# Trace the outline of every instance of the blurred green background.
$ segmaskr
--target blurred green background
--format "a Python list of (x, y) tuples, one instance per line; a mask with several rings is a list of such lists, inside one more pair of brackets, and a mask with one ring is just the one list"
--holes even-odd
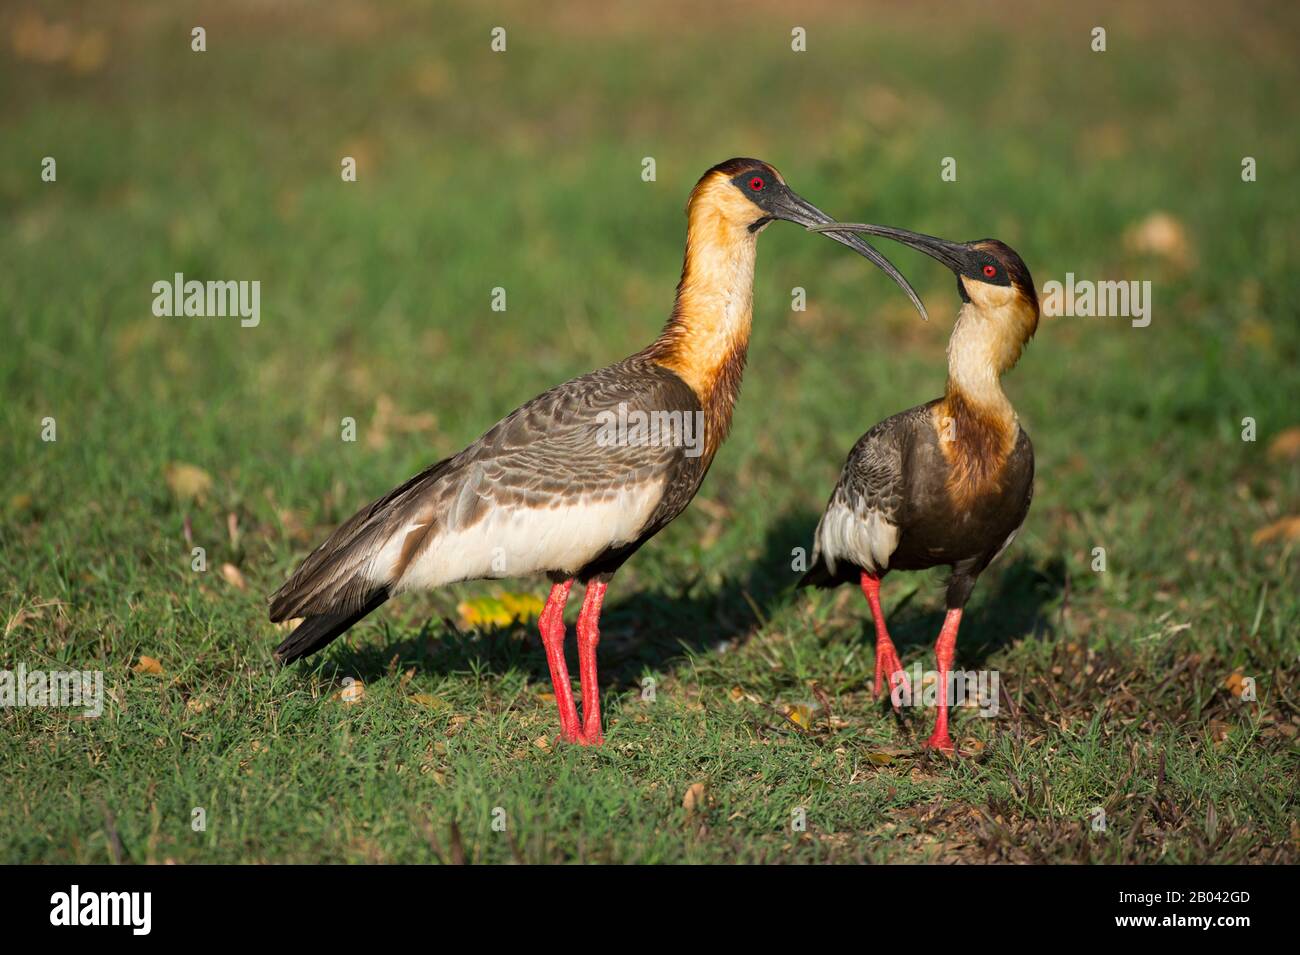
[[(9, 338), (0, 352), (0, 666), (103, 669), (112, 699), (99, 721), (43, 710), (1, 710), (0, 858), (10, 861), (739, 860), (1296, 861), (1297, 611), (1295, 546), (1300, 536), (1297, 214), (1300, 13), (1292, 3), (801, 5), (238, 2), (9, 5), (0, 17), (0, 306)], [(975, 757), (952, 765), (917, 755), (928, 714), (891, 718), (862, 692), (871, 670), (870, 621), (858, 594), (792, 594), (791, 548), (806, 545), (848, 448), (876, 420), (939, 394), (955, 298), (950, 274), (907, 249), (886, 249), (924, 294), (934, 321), (923, 325), (888, 280), (843, 248), (780, 223), (761, 237), (750, 362), (732, 433), (694, 506), (623, 570), (612, 587), (602, 657), (612, 729), (601, 752), (555, 748), (544, 661), (530, 622), (478, 629), (456, 621), (462, 599), (543, 589), (539, 582), (463, 586), (393, 604), (309, 666), (278, 673), (262, 599), (335, 523), (550, 385), (642, 348), (666, 320), (681, 262), (686, 194), (705, 168), (734, 155), (763, 157), (827, 212), (964, 239), (996, 235), (1020, 251), (1040, 285), (1066, 277), (1152, 281), (1152, 325), (1115, 318), (1047, 318), (1006, 386), (1038, 451), (1036, 499), (1024, 534), (977, 588), (958, 662), (999, 670), (1014, 705), (995, 720), (961, 719)], [(261, 281), (261, 323), (153, 316), (151, 284), (175, 274)], [(889, 578), (885, 603), (906, 662), (927, 661), (943, 605), (939, 574)], [(346, 675), (368, 687), (359, 706), (334, 699)], [(1108, 809), (1111, 831), (1092, 834), (1083, 821), (1095, 805)], [(191, 571), (190, 545), (207, 547), (209, 572)], [(497, 805), (513, 820), (507, 838), (489, 826)], [(341, 157), (358, 159), (358, 182), (341, 182)], [(357, 419), (358, 442), (339, 441), (340, 419)], [(206, 832), (189, 827), (194, 806), (210, 807)], [(791, 807), (807, 809), (808, 831), (790, 831)], [(163, 674), (134, 673), (142, 655), (159, 660)], [(791, 288), (807, 289), (808, 310), (791, 311)], [(1093, 547), (1107, 548), (1107, 572), (1091, 571)], [(957, 159), (957, 182), (940, 180), (943, 157)], [(44, 156), (57, 159), (57, 182), (41, 182)], [(191, 51), (192, 27), (205, 27), (207, 52)], [(1258, 181), (1241, 181), (1245, 156), (1257, 159)], [(44, 417), (57, 420), (57, 442), (40, 440)], [(806, 52), (791, 51), (792, 28), (806, 29)]]

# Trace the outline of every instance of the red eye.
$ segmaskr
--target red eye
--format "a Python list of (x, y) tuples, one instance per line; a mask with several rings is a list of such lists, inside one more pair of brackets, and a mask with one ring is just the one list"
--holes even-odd
[(761, 191), (764, 187), (764, 181), (761, 177), (755, 176), (749, 182), (749, 186), (751, 190), (756, 192)]
[(984, 275), (989, 278), (993, 277), (997, 274), (997, 270), (995, 266), (990, 264), (983, 266), (982, 270)]

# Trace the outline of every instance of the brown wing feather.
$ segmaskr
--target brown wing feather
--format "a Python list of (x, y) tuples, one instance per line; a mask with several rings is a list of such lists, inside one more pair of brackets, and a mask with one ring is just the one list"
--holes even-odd
[[(601, 444), (597, 439), (603, 412), (666, 411), (697, 412), (700, 406), (693, 392), (675, 374), (642, 357), (635, 357), (562, 384), (517, 409), (460, 453), (429, 468), (358, 512), (330, 535), (271, 598), (271, 620), (329, 613), (346, 613), (362, 606), (379, 586), (393, 585), (444, 529), (470, 527), (494, 508), (543, 507), (556, 500), (596, 500), (611, 497), (627, 486), (656, 481), (671, 489), (675, 506), (670, 517), (659, 507), (651, 521), (660, 527), (682, 510), (694, 493), (708, 461), (684, 455), (681, 447), (646, 444)], [(395, 566), (375, 569), (369, 565), (389, 541), (398, 533), (405, 534)], [(693, 486), (683, 495), (679, 475)], [(610, 540), (611, 549), (628, 543)]]
[(413, 499), (417, 499), (448, 472), (455, 459), (447, 458), (431, 466), (360, 510), (341, 525), (309, 555), (291, 576), (270, 598), (269, 616), (273, 622), (327, 612), (345, 614), (360, 607), (374, 588), (372, 583), (358, 581), (355, 575), (386, 537), (392, 515)]

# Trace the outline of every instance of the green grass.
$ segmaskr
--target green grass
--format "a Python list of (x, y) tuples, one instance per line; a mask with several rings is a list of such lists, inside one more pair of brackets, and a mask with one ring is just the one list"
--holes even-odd
[[(0, 352), (0, 667), (103, 669), (109, 699), (101, 719), (33, 708), (0, 709), (0, 861), (398, 861), (1298, 861), (1299, 597), (1294, 540), (1252, 541), (1256, 531), (1300, 510), (1298, 464), (1271, 446), (1299, 421), (1296, 223), (1300, 210), (1295, 11), (1261, 4), (1246, 14), (1176, 5), (1006, 16), (986, 10), (790, 14), (763, 2), (741, 17), (684, 6), (671, 15), (414, 6), (213, 4), (179, 12), (162, 2), (122, 16), (96, 5), (25, 4), (1, 16), (0, 305), (9, 341)], [(336, 522), (550, 385), (642, 347), (665, 320), (680, 263), (685, 195), (703, 168), (732, 155), (761, 155), (827, 211), (964, 239), (993, 234), (1018, 247), (1040, 284), (1066, 275), (1153, 281), (1153, 324), (1138, 330), (1122, 319), (1049, 318), (1006, 385), (1038, 452), (1036, 497), (1025, 532), (976, 589), (957, 654), (964, 668), (997, 670), (1008, 700), (995, 720), (959, 714), (954, 734), (979, 754), (954, 762), (921, 755), (929, 711), (893, 716), (865, 692), (872, 669), (869, 616), (859, 593), (795, 593), (791, 549), (806, 546), (848, 447), (875, 420), (938, 394), (955, 300), (950, 276), (911, 251), (890, 250), (923, 292), (935, 320), (923, 326), (889, 282), (842, 248), (778, 224), (761, 237), (751, 360), (733, 431), (693, 507), (626, 566), (610, 589), (601, 653), (608, 745), (597, 750), (537, 745), (558, 730), (543, 655), (531, 624), (479, 632), (455, 625), (460, 600), (506, 590), (543, 593), (540, 581), (468, 585), (395, 602), (309, 664), (278, 671), (263, 598)], [(150, 285), (173, 274), (262, 281), (262, 323), (153, 317)], [(942, 613), (942, 576), (891, 576), (884, 600), (905, 664), (929, 660)], [(81, 72), (17, 43), (32, 16), (106, 39), (107, 57)], [(1188, 256), (1136, 252), (1124, 235), (1159, 210), (1183, 226)], [(205, 469), (213, 485), (200, 501), (177, 498), (163, 475), (175, 461)], [(1241, 702), (1227, 687), (1234, 671), (1256, 680), (1257, 702)], [(339, 181), (340, 156), (361, 159), (359, 183)], [(337, 699), (346, 677), (365, 682), (362, 703)], [(508, 26), (508, 53), (489, 53), (488, 30)], [(792, 24), (808, 27), (808, 53), (789, 52)], [(194, 23), (208, 27), (208, 53), (188, 52)], [(186, 520), (210, 570), (192, 572)], [(131, 672), (142, 654), (162, 661), (161, 677)], [(1107, 25), (1108, 52), (1090, 52), (1088, 31)], [(781, 715), (801, 703), (813, 710), (807, 729)], [(58, 158), (57, 184), (38, 179), (45, 155)], [(958, 182), (939, 180), (942, 157), (958, 158)], [(1239, 180), (1244, 155), (1258, 158), (1258, 182)], [(358, 420), (358, 442), (338, 440), (343, 416)], [(508, 289), (508, 312), (489, 310), (492, 287)], [(790, 312), (792, 287), (807, 288), (809, 310)], [(220, 576), (223, 562), (242, 570), (246, 591)], [(640, 181), (642, 157), (657, 158), (657, 182)], [(683, 797), (698, 782), (708, 794), (689, 812)], [(58, 441), (40, 440), (43, 417), (56, 418)], [(1095, 806), (1107, 810), (1107, 831), (1088, 829)], [(1259, 440), (1241, 441), (1242, 418), (1255, 418)]]

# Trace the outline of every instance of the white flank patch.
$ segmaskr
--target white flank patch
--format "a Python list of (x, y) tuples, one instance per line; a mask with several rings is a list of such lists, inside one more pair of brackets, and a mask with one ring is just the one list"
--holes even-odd
[(832, 505), (824, 514), (818, 529), (818, 547), (830, 570), (834, 573), (837, 561), (847, 560), (868, 571), (877, 572), (887, 568), (889, 558), (897, 547), (899, 535), (898, 528), (887, 521), (879, 511), (869, 511), (863, 518), (842, 505)]
[[(433, 588), (458, 581), (487, 578), (521, 577), (552, 570), (574, 573), (609, 547), (635, 541), (662, 496), (662, 481), (618, 491), (606, 499), (580, 501), (548, 508), (493, 509), (472, 527), (443, 529), (410, 564), (394, 588), (396, 592)], [(414, 523), (388, 540), (369, 566), (371, 578), (384, 583), (398, 561), (407, 533), (420, 527)]]

